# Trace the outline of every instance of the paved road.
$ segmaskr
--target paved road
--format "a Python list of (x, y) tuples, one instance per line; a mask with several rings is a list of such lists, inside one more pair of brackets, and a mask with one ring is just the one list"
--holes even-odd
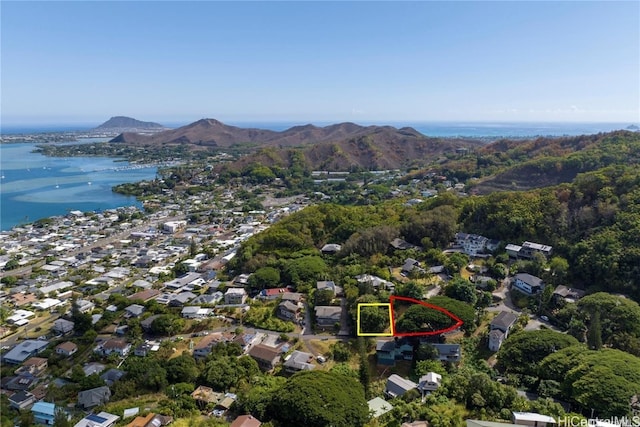
[[(502, 281), (501, 286), (492, 293), (495, 296), (502, 298), (501, 302), (494, 306), (488, 308), (485, 310), (492, 312), (498, 312), (505, 311), (513, 313), (519, 316), (523, 310), (521, 310), (512, 304), (510, 293), (510, 280), (507, 278)], [(533, 314), (529, 314), (530, 319), (524, 329), (527, 330), (536, 330), (540, 329), (542, 325), (552, 330), (559, 332), (563, 332), (563, 330), (556, 327), (548, 322), (543, 321)]]
[[(41, 325), (45, 323), (51, 322), (51, 323), (58, 319), (59, 315), (55, 314), (51, 316), (37, 317), (32, 319), (27, 325), (19, 327), (15, 333), (0, 340), (0, 346), (12, 346), (16, 345), (19, 339), (24, 339), (26, 335), (33, 331)], [(50, 331), (46, 330), (42, 330), (42, 335), (47, 335)]]
[(348, 318), (349, 314), (347, 308), (347, 303), (346, 298), (342, 297), (341, 300), (341, 306), (342, 310), (340, 322), (340, 329), (337, 336), (350, 336), (350, 330), (348, 322)]
[[(290, 333), (284, 333), (290, 338), (295, 338), (302, 339), (306, 341), (311, 340), (341, 340), (343, 341), (351, 339), (353, 337), (343, 337), (332, 335), (320, 334), (308, 334), (304, 335), (300, 333), (292, 332)], [(279, 337), (283, 333), (274, 331), (255, 328), (250, 326), (243, 326), (245, 329), (268, 335)], [(208, 332), (206, 333), (227, 332), (233, 332), (238, 326), (234, 325), (232, 326), (220, 327), (198, 332), (199, 333)], [(192, 337), (192, 334), (181, 334), (170, 337), (164, 338), (161, 340), (187, 339)]]

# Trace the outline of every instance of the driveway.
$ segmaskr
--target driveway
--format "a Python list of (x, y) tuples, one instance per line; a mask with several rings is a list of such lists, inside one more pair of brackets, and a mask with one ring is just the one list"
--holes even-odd
[(303, 331), (302, 329), (301, 335), (311, 335), (313, 334), (312, 325), (311, 315), (309, 305), (305, 303), (305, 317)]
[(439, 285), (435, 285), (434, 287), (424, 294), (424, 298), (427, 299), (432, 298), (430, 297), (437, 296), (441, 291), (441, 286)]
[(493, 292), (492, 291), (492, 295), (501, 299), (500, 303), (495, 306), (491, 306), (487, 308), (487, 311), (491, 311), (496, 312), (505, 311), (514, 313), (518, 314), (522, 311), (512, 304), (510, 293), (510, 280), (506, 277), (501, 283), (500, 287)]
[(350, 329), (348, 323), (348, 311), (346, 306), (347, 302), (345, 297), (341, 298), (341, 305), (342, 311), (340, 325), (340, 330), (337, 335), (340, 336), (349, 336), (350, 334)]

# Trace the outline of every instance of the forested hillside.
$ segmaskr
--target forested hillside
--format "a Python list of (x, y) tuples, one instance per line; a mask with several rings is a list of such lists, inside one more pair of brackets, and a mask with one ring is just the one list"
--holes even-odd
[(578, 175), (573, 183), (526, 192), (502, 192), (484, 196), (471, 197), (463, 202), (459, 220), (462, 228), (509, 242), (532, 240), (554, 246), (554, 252), (567, 258), (571, 266), (570, 277), (588, 289), (626, 293), (640, 299), (640, 241), (637, 236), (640, 231), (640, 169), (635, 165), (616, 165)]
[(640, 132), (617, 131), (608, 133), (559, 138), (540, 138), (528, 141), (501, 140), (480, 148), (467, 155), (452, 159), (441, 165), (442, 171), (459, 179), (480, 178), (472, 184), (476, 192), (486, 194), (496, 191), (531, 189), (571, 182), (578, 174), (614, 165), (637, 165), (640, 161)]
[(572, 183), (524, 192), (498, 192), (485, 196), (473, 196), (466, 198), (438, 197), (413, 207), (404, 206), (399, 201), (388, 201), (372, 206), (353, 206), (323, 205), (311, 207), (294, 214), (243, 244), (237, 263), (244, 271), (251, 272), (263, 266), (276, 266), (283, 270), (283, 276), (288, 277), (288, 257), (301, 264), (301, 257), (317, 256), (319, 248), (326, 243), (344, 244), (340, 257), (355, 256), (364, 264), (384, 267), (389, 242), (396, 237), (402, 237), (412, 243), (427, 248), (444, 248), (458, 230), (475, 233), (507, 243), (520, 243), (525, 240), (543, 242), (554, 247), (554, 253), (569, 261), (568, 280), (589, 290), (625, 293), (640, 301), (640, 222), (640, 169), (635, 165), (618, 164), (578, 175)]

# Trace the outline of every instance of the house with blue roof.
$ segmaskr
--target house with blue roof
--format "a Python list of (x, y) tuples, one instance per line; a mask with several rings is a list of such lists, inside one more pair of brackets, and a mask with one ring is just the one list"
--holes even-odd
[(49, 344), (49, 342), (45, 340), (24, 340), (3, 356), (3, 362), (10, 364), (20, 364), (30, 357), (34, 356), (43, 351)]
[(55, 416), (56, 409), (55, 404), (41, 401), (39, 401), (32, 406), (31, 411), (34, 417), (34, 421), (38, 424), (49, 425), (53, 425)]

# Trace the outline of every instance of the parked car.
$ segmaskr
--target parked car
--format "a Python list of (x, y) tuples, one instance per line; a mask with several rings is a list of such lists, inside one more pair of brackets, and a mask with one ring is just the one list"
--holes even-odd
[(324, 363), (326, 362), (326, 358), (321, 355), (318, 355), (320, 356), (316, 356), (318, 357), (316, 358), (319, 363)]
[(547, 316), (543, 315), (539, 317), (541, 318), (540, 319), (546, 322), (550, 321), (549, 320), (549, 318)]

